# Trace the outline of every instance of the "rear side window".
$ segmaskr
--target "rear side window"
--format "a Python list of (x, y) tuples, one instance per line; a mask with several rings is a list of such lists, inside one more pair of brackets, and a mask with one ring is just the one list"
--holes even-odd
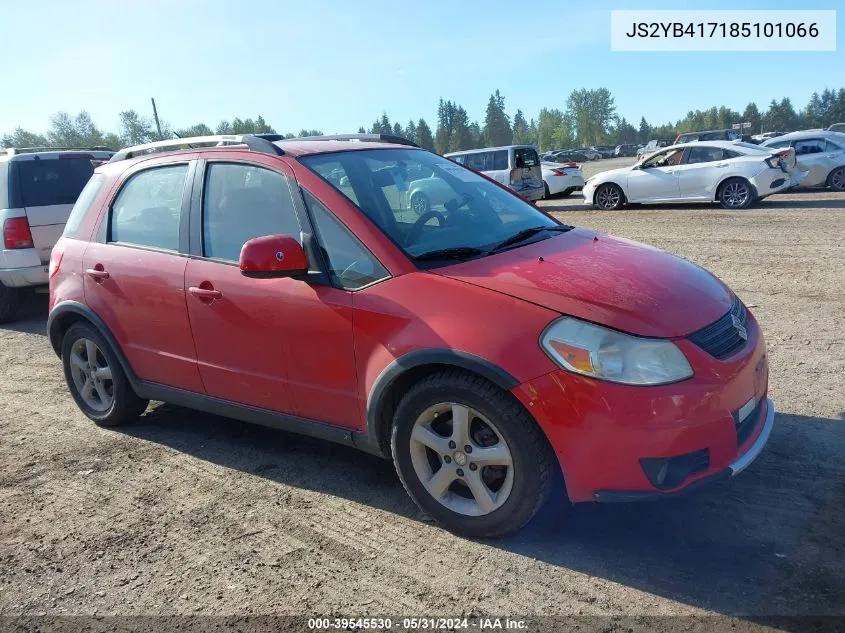
[(825, 150), (825, 140), (821, 139), (808, 139), (806, 140), (799, 140), (794, 143), (794, 147), (796, 155), (803, 155), (819, 153), (823, 153)]
[[(301, 241), (300, 228), (286, 177), (280, 173), (255, 165), (227, 163), (211, 163), (207, 170), (203, 203), (203, 254), (207, 257), (235, 262), (239, 260), (240, 252), (245, 242), (256, 237), (279, 234), (290, 236)], [(335, 174), (338, 183), (346, 175)]]
[(842, 148), (838, 145), (828, 140), (826, 142), (826, 151), (829, 152), (833, 152), (840, 151)]
[(77, 238), (79, 228), (84, 218), (100, 191), (105, 181), (105, 176), (101, 174), (95, 174), (89, 180), (80, 194), (70, 214), (63, 233), (63, 237), (73, 238)]
[(785, 148), (790, 146), (790, 142), (788, 141), (779, 141), (781, 142), (770, 143), (765, 146), (765, 147), (778, 149)]
[(477, 171), (490, 171), (496, 169), (494, 166), (494, 152), (479, 152), (477, 153), (467, 154), (462, 162), (466, 166)]
[(493, 153), (493, 170), (505, 170), (509, 169), (508, 150), (498, 150)]
[(74, 204), (94, 171), (94, 167), (89, 157), (81, 158), (62, 158), (52, 159), (34, 158), (30, 160), (14, 161), (14, 168), (17, 173), (20, 201), (24, 207), (32, 207), (65, 204)]
[(112, 206), (109, 241), (125, 243), (174, 251), (178, 251), (180, 217), (182, 197), (188, 168), (187, 163), (173, 166), (153, 168), (134, 174), (119, 192)]
[(704, 163), (718, 161), (723, 159), (723, 151), (721, 148), (705, 147), (692, 147), (687, 150), (686, 164), (691, 164)]

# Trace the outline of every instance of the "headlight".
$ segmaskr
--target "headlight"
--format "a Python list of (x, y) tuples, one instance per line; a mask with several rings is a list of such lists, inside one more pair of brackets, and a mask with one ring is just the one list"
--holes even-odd
[(547, 328), (541, 339), (541, 345), (554, 361), (569, 371), (613, 382), (634, 385), (655, 385), (676, 382), (693, 376), (693, 371), (684, 355), (672, 342), (662, 339), (643, 338), (629, 335), (570, 317), (563, 317)]

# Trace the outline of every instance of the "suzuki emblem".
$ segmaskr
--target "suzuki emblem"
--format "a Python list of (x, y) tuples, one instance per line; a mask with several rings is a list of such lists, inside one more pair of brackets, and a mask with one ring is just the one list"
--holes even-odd
[(732, 315), (732, 326), (736, 329), (738, 334), (743, 340), (748, 341), (748, 334), (746, 329), (743, 324), (737, 316)]

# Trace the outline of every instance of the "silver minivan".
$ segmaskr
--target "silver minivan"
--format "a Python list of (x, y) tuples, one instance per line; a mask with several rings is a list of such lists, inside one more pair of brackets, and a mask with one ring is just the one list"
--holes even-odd
[(49, 148), (0, 148), (0, 224), (3, 230), (3, 248), (0, 252), (0, 322), (10, 321), (16, 317), (20, 292), (27, 288), (46, 288), (51, 250), (63, 231), (73, 206), (91, 176), (96, 165), (109, 160), (114, 153), (106, 148), (77, 149)]
[(471, 169), (482, 172), (487, 176), (507, 186), (526, 199), (534, 201), (542, 199), (545, 194), (539, 155), (536, 149), (529, 145), (512, 145), (509, 146), (486, 148), (449, 153), (443, 156)]
[(794, 147), (797, 162), (800, 168), (809, 172), (806, 178), (802, 181), (801, 185), (809, 187), (830, 187), (837, 191), (845, 191), (845, 134), (823, 130), (808, 130), (779, 136), (763, 142), (760, 147), (776, 148)]

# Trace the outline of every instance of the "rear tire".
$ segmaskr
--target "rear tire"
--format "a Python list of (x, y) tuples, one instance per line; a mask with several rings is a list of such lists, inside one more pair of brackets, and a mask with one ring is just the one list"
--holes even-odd
[(18, 288), (14, 288), (8, 287), (0, 283), (0, 323), (5, 323), (10, 322), (16, 319), (18, 315), (20, 302), (20, 292)]
[(132, 388), (114, 352), (102, 336), (90, 324), (81, 322), (71, 326), (62, 339), (62, 359), (66, 381), (72, 396), (83, 413), (97, 424), (106, 427), (122, 425), (134, 420), (146, 409), (150, 401), (139, 398)]
[(828, 179), (828, 184), (832, 190), (841, 192), (845, 191), (845, 167), (840, 167), (832, 171)]
[(547, 500), (551, 490), (556, 459), (544, 435), (528, 412), (514, 398), (483, 378), (460, 370), (447, 370), (430, 375), (412, 387), (402, 399), (395, 413), (391, 435), (391, 449), (396, 470), (406, 490), (421, 509), (450, 531), (470, 537), (497, 537), (519, 530), (534, 516)]
[(599, 209), (604, 210), (618, 210), (624, 204), (624, 195), (622, 189), (617, 185), (613, 183), (607, 183), (599, 186), (594, 195), (594, 206)]
[(740, 210), (748, 208), (754, 201), (756, 196), (753, 188), (749, 182), (741, 178), (728, 178), (720, 187), (718, 192), (717, 199), (722, 207), (729, 210)]
[(550, 190), (549, 189), (548, 185), (544, 180), (544, 198), (542, 199), (547, 199), (551, 198)]
[(560, 195), (564, 197), (566, 197), (570, 195), (574, 190), (574, 188), (568, 188), (564, 190), (563, 190)]

